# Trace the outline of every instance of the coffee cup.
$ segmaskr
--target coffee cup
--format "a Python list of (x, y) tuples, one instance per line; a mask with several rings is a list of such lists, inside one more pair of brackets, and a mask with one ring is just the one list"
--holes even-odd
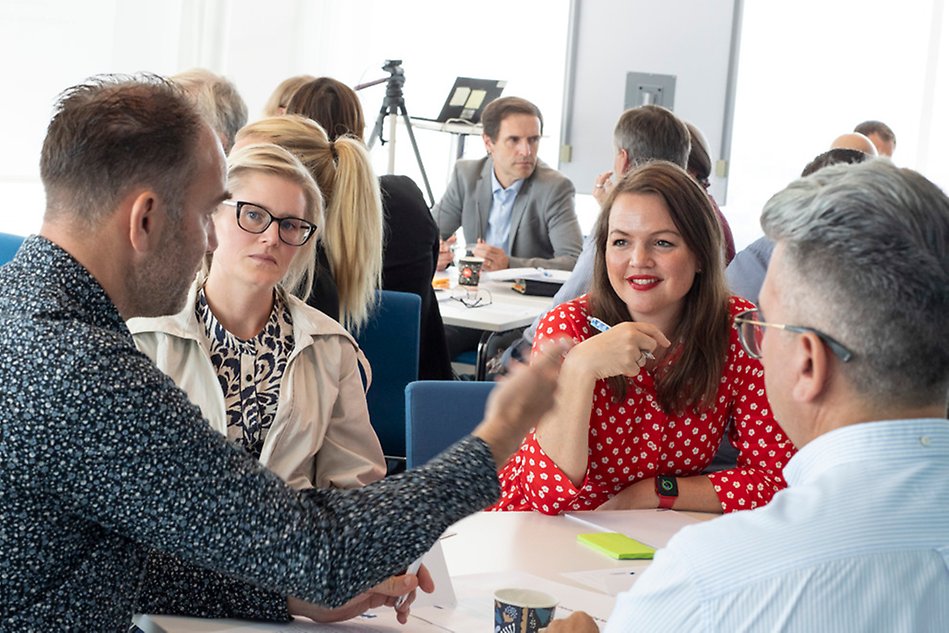
[(546, 593), (527, 589), (511, 588), (506, 588), (495, 591), (494, 623), (494, 633), (536, 633), (550, 624), (554, 617), (557, 601), (554, 597)]
[(475, 290), (479, 285), (481, 272), (484, 261), (483, 258), (467, 255), (459, 258), (458, 271), (459, 269), (458, 280), (458, 285)]

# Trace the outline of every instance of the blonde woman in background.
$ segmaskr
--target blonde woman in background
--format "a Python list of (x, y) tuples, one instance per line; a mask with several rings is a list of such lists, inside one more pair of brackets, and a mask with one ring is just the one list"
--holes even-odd
[(273, 143), (288, 150), (301, 160), (318, 184), (325, 202), (325, 222), (316, 248), (317, 268), (309, 304), (337, 320), (352, 333), (358, 333), (370, 315), (376, 299), (375, 290), (381, 286), (383, 242), (383, 216), (378, 184), (365, 147), (360, 140), (343, 136), (331, 142), (322, 128), (312, 120), (299, 116), (287, 115), (263, 119), (245, 126), (237, 135), (236, 149), (254, 143)]
[(265, 117), (269, 117), (281, 115), (286, 112), (286, 107), (292, 96), (299, 87), (314, 79), (312, 75), (299, 75), (285, 79), (279, 84), (268, 99), (264, 107), (263, 114)]

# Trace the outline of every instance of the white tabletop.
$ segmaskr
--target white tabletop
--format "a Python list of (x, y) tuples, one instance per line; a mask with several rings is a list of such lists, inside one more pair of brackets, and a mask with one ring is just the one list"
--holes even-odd
[(490, 293), (491, 304), (474, 307), (468, 307), (460, 301), (451, 298), (466, 291), (456, 288), (449, 290), (435, 290), (444, 324), (494, 332), (502, 332), (527, 326), (536, 318), (550, 309), (552, 299), (548, 297), (522, 295), (511, 288), (512, 282), (505, 282), (482, 280), (479, 286), (480, 296), (487, 296), (483, 291)]
[[(579, 588), (597, 602), (612, 604), (612, 596), (592, 588), (579, 579), (583, 571), (595, 576), (615, 570), (635, 569), (640, 572), (647, 562), (615, 560), (577, 543), (577, 535), (599, 530), (582, 520), (598, 521), (600, 514), (611, 529), (622, 521), (625, 533), (646, 542), (650, 536), (665, 541), (684, 524), (694, 519), (702, 520), (715, 516), (701, 513), (677, 513), (673, 511), (597, 512), (574, 513), (580, 520), (564, 516), (549, 516), (534, 512), (476, 513), (450, 527), (441, 541), (449, 573), (457, 587), (471, 587), (479, 577), (499, 586), (523, 583), (525, 578)], [(233, 631), (249, 633), (279, 633), (293, 631), (318, 633), (329, 630), (356, 631), (398, 631), (431, 630), (429, 624), (413, 619), (406, 628), (378, 617), (373, 623), (355, 621), (328, 627), (300, 621), (288, 625), (164, 616), (138, 616), (138, 625), (148, 633), (187, 633)], [(490, 590), (483, 601), (490, 605)], [(604, 606), (598, 604), (601, 614)]]

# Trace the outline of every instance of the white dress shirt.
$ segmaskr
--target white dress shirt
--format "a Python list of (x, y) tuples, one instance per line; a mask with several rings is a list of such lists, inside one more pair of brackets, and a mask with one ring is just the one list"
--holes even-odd
[(807, 444), (783, 470), (790, 487), (776, 495), (769, 505), (753, 511), (739, 512), (683, 529), (656, 556), (653, 564), (631, 590), (620, 595), (606, 630), (610, 633), (638, 631), (888, 631), (949, 631), (949, 420), (923, 419), (856, 424), (827, 433)]

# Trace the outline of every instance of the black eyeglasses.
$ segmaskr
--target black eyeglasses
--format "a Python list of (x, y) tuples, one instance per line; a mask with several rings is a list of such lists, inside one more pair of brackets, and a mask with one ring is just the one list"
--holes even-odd
[(277, 218), (266, 208), (259, 205), (243, 201), (225, 200), (223, 204), (235, 207), (238, 226), (245, 231), (254, 234), (260, 234), (265, 232), (274, 221), (278, 222), (278, 234), (281, 241), (292, 246), (303, 246), (317, 230), (317, 225), (300, 218), (292, 217)]
[(773, 327), (796, 333), (812, 333), (818, 337), (839, 357), (842, 362), (849, 362), (855, 354), (846, 347), (828, 335), (816, 329), (808, 327), (764, 322), (760, 320), (760, 310), (754, 309), (740, 313), (733, 319), (739, 334), (739, 339), (747, 354), (756, 360), (761, 358), (761, 345), (765, 327)]

